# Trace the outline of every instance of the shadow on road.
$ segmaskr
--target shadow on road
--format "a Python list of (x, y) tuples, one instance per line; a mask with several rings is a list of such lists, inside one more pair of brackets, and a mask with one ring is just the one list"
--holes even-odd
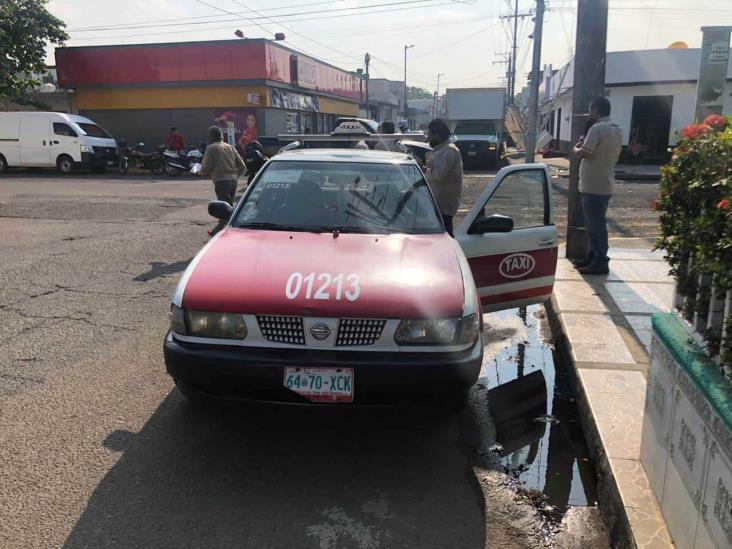
[(144, 547), (349, 548), (484, 548), (484, 514), (482, 494), (465, 457), (456, 446), (459, 434), (455, 416), (443, 410), (350, 410), (256, 407), (225, 403), (193, 409), (174, 390), (161, 404), (139, 434), (113, 431), (104, 442), (107, 448), (124, 453), (96, 489), (66, 542), (64, 548)]

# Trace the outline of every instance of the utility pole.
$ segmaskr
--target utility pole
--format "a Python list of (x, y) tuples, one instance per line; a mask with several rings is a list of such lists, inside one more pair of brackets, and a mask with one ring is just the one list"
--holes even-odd
[(407, 50), (414, 47), (414, 45), (405, 45), (404, 48), (404, 107), (403, 114), (405, 120), (408, 120), (408, 115), (407, 92)]
[(505, 20), (513, 20), (512, 47), (512, 52), (509, 58), (508, 81), (508, 87), (509, 103), (511, 106), (514, 102), (515, 91), (516, 73), (517, 46), (518, 40), (518, 20), (527, 17), (531, 17), (533, 13), (518, 13), (518, 0), (515, 0), (515, 7), (513, 15), (501, 16), (500, 19)]
[(438, 118), (440, 115), (440, 98), (439, 94), (440, 84), (440, 78), (446, 73), (439, 73), (437, 76), (437, 85), (435, 93), (435, 105), (434, 114), (433, 118)]
[[(608, 0), (578, 0), (577, 23), (573, 78), (570, 148), (574, 145), (583, 134), (588, 118), (589, 104), (604, 93), (608, 8)], [(580, 161), (570, 150), (570, 173), (568, 195), (568, 220), (566, 257), (573, 259), (580, 259), (586, 256), (588, 244), (581, 207), (579, 192), (579, 169)]]
[(367, 52), (364, 59), (365, 65), (366, 94), (366, 102), (365, 100), (366, 106), (367, 118), (371, 118), (370, 106), (369, 99), (369, 67), (371, 58), (368, 52)]
[(533, 36), (534, 41), (533, 50), (529, 110), (528, 129), (526, 138), (525, 155), (525, 163), (534, 163), (534, 161), (537, 137), (538, 101), (542, 40), (544, 8), (544, 0), (537, 0), (536, 5), (535, 25)]

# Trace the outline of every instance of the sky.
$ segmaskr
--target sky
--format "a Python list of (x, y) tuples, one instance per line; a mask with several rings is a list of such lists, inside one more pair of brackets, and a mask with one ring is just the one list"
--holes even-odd
[[(440, 87), (504, 86), (512, 29), (503, 17), (513, 12), (515, 0), (129, 0), (49, 0), (47, 9), (66, 22), (71, 39), (66, 44), (72, 46), (235, 39), (234, 31), (239, 28), (249, 38), (272, 38), (275, 32), (284, 32), (288, 46), (348, 70), (362, 67), (365, 52), (371, 55), (370, 76), (403, 80), (404, 45), (414, 45), (408, 50), (407, 83), (434, 91), (441, 72)], [(607, 51), (665, 48), (674, 41), (683, 41), (693, 48), (701, 46), (701, 26), (732, 25), (732, 3), (728, 0), (705, 0), (703, 9), (697, 0), (610, 0)], [(577, 0), (547, 0), (541, 61), (559, 68), (574, 52)], [(531, 67), (533, 41), (529, 37), (533, 29), (531, 16), (518, 20), (518, 82), (522, 84)], [(518, 0), (519, 14), (529, 13), (536, 3), (530, 0)], [(48, 61), (53, 65), (53, 51), (50, 47)]]

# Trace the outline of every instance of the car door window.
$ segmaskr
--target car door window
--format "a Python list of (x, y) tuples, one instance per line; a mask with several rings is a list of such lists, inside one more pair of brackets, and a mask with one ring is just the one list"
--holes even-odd
[(75, 131), (68, 125), (64, 123), (53, 123), (53, 130), (55, 135), (65, 136), (72, 137), (78, 137)]
[(514, 230), (549, 225), (549, 217), (545, 171), (538, 170), (521, 170), (507, 174), (484, 206), (483, 214), (487, 217), (496, 214), (507, 216), (512, 218), (514, 222)]

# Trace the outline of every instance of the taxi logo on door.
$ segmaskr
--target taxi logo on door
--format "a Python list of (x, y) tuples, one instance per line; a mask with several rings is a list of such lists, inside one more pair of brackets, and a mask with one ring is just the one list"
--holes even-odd
[(499, 272), (503, 277), (511, 279), (520, 278), (526, 276), (532, 272), (535, 266), (535, 260), (531, 255), (524, 253), (517, 253), (508, 256), (503, 259), (499, 266)]

